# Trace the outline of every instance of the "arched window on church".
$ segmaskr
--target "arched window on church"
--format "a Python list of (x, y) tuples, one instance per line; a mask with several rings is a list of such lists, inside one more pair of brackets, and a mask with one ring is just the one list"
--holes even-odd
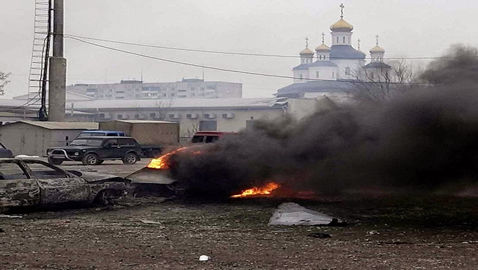
[(346, 67), (345, 70), (345, 75), (351, 75), (351, 72), (350, 67)]
[(344, 45), (346, 42), (346, 37), (344, 35), (343, 40)]
[(299, 76), (300, 81), (301, 80), (303, 80), (303, 75), (301, 73)]
[(339, 42), (339, 37), (337, 37), (337, 45)]
[(319, 71), (316, 71), (316, 78), (319, 78)]
[(332, 72), (332, 78), (335, 78), (335, 72)]

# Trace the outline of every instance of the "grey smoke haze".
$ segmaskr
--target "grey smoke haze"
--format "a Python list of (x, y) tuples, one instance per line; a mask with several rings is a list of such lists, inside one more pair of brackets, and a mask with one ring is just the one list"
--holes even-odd
[(412, 187), (416, 189), (432, 190), (444, 184), (459, 183), (463, 181), (477, 182), (478, 172), (478, 98), (478, 54), (476, 49), (458, 46), (451, 50), (447, 57), (433, 62), (423, 74), (422, 80), (435, 82), (434, 86), (409, 88), (401, 94), (380, 103), (361, 102), (347, 107), (338, 107), (315, 114), (300, 122), (289, 119), (272, 122), (261, 122), (254, 129), (226, 139), (208, 148), (201, 155), (179, 154), (174, 160), (173, 175), (186, 183), (191, 193), (204, 195), (225, 196), (253, 185), (260, 185), (271, 180), (299, 190), (313, 190), (319, 192), (339, 192), (346, 189), (379, 185), (383, 187)]
[[(304, 38), (308, 36), (312, 47), (319, 45), (322, 31), (328, 35), (326, 41), (330, 44), (329, 28), (339, 17), (339, 3), (345, 2), (345, 19), (354, 25), (353, 44), (356, 48), (358, 37), (362, 40), (362, 50), (366, 52), (375, 45), (375, 34), (380, 35), (380, 43), (387, 51), (387, 57), (439, 56), (452, 43), (463, 43), (478, 47), (478, 28), (476, 24), (477, 1), (471, 0), (363, 0), (359, 1), (313, 0), (243, 0), (239, 1), (209, 0), (181, 0), (169, 1), (147, 0), (123, 1), (115, 0), (65, 0), (65, 33), (151, 44), (202, 49), (296, 55), (304, 47)], [(125, 55), (93, 47), (66, 39), (65, 51), (68, 62), (68, 83), (89, 82), (93, 83), (118, 82), (122, 79), (140, 79), (142, 70), (145, 81), (175, 81), (185, 77), (201, 77), (202, 69), (174, 65)], [(7, 88), (7, 97), (26, 93), (32, 41), (34, 1), (22, 0), (10, 1), (0, 0), (1, 41), (0, 46), (0, 71), (12, 72), (11, 81)], [(161, 50), (139, 49), (135, 47), (119, 46), (123, 49), (130, 49), (155, 56), (207, 65), (284, 75), (291, 75), (291, 67), (298, 65), (298, 59), (222, 56)], [(277, 89), (292, 83), (290, 79), (267, 78), (205, 70), (206, 80), (223, 80), (243, 83), (245, 97), (271, 96)]]

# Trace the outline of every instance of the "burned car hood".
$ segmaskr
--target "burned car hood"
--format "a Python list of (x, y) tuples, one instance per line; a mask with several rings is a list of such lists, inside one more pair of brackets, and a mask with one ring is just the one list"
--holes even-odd
[(107, 181), (109, 181), (130, 182), (130, 181), (124, 178), (114, 175), (95, 173), (97, 172), (76, 172), (72, 174), (78, 175), (77, 173), (81, 174), (80, 178), (81, 177), (89, 183)]
[(168, 185), (176, 182), (178, 181), (170, 177), (169, 170), (163, 170), (153, 169), (145, 167), (127, 176), (126, 175), (126, 179), (131, 181), (132, 183), (141, 184), (159, 184)]

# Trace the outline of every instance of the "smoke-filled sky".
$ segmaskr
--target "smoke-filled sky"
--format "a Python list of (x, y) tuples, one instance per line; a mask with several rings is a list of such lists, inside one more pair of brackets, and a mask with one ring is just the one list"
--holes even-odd
[[(326, 32), (326, 42), (330, 44), (329, 26), (339, 19), (340, 12), (339, 5), (341, 1), (287, 0), (243, 0), (239, 1), (209, 0), (177, 0), (173, 1), (143, 0), (130, 1), (106, 0), (66, 0), (65, 32), (69, 34), (139, 43), (199, 49), (256, 53), (295, 55), (304, 48), (304, 38), (308, 35), (312, 49), (320, 43), (321, 33)], [(469, 0), (448, 1), (444, 0), (367, 0), (355, 1), (347, 0), (345, 4), (345, 19), (354, 25), (353, 43), (356, 48), (358, 38), (362, 39), (361, 51), (367, 51), (374, 46), (376, 33), (380, 36), (380, 43), (387, 51), (387, 57), (407, 57), (440, 56), (451, 44), (459, 43), (478, 47), (478, 28), (476, 24), (477, 1)], [(93, 83), (116, 82), (122, 79), (141, 79), (141, 73), (145, 82), (176, 81), (185, 78), (202, 78), (203, 69), (178, 65), (141, 58), (90, 46), (73, 40), (66, 40), (65, 50), (68, 61), (68, 84), (87, 82)], [(0, 71), (12, 73), (7, 89), (7, 97), (26, 93), (33, 29), (34, 0), (13, 1), (1, 0), (0, 19), (1, 24), (0, 33), (2, 37), (0, 44)], [(149, 49), (113, 44), (109, 45), (153, 56), (224, 68), (291, 76), (291, 67), (297, 65), (299, 59), (286, 58), (232, 56), (183, 52), (160, 49)], [(204, 70), (205, 80), (219, 80), (243, 83), (244, 97), (270, 96), (278, 89), (291, 83), (291, 79), (259, 77), (241, 74)]]
[[(192, 195), (225, 197), (252, 186), (261, 186), (270, 181), (277, 182), (286, 188), (301, 191), (340, 192), (377, 186), (382, 190), (392, 187), (434, 192), (438, 190), (455, 192), (465, 184), (476, 184), (478, 177), (477, 163), (478, 141), (478, 110), (476, 106), (478, 102), (478, 49), (459, 46), (450, 51), (447, 58), (435, 61), (421, 76), (422, 81), (434, 84), (389, 89), (393, 94), (384, 99), (356, 98), (358, 102), (348, 105), (324, 107), (314, 114), (298, 121), (291, 119), (281, 119), (274, 122), (257, 122), (254, 127), (236, 135), (232, 135), (200, 149), (199, 154), (191, 154), (192, 148), (178, 153), (170, 162), (172, 176), (184, 184)], [(357, 89), (357, 93), (385, 92), (383, 85), (369, 85), (367, 89)]]

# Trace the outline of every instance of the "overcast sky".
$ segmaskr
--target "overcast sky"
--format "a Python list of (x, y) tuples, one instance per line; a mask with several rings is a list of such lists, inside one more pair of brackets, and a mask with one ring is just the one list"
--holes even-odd
[[(341, 1), (345, 4), (345, 19), (354, 26), (353, 46), (357, 48), (357, 38), (361, 39), (361, 50), (366, 52), (375, 45), (375, 34), (380, 35), (380, 45), (386, 49), (386, 57), (409, 57), (438, 56), (444, 53), (452, 44), (459, 43), (478, 47), (478, 0), (378, 0), (342, 1), (320, 0), (170, 0), (65, 0), (65, 33), (91, 37), (140, 43), (198, 49), (274, 54), (295, 55), (304, 48), (304, 38), (309, 36), (311, 48), (315, 48), (320, 42), (322, 32), (326, 32), (326, 43), (330, 45), (330, 25), (339, 20)], [(118, 82), (122, 79), (140, 79), (142, 73), (144, 82), (163, 82), (202, 77), (203, 69), (150, 60), (99, 48), (66, 39), (65, 52), (68, 62), (68, 84)], [(0, 0), (1, 5), (0, 14), (0, 71), (11, 72), (11, 82), (7, 88), (7, 97), (26, 93), (33, 31), (34, 0)], [(144, 48), (113, 44), (106, 45), (158, 57), (223, 68), (291, 76), (291, 68), (298, 64), (299, 59), (288, 58), (229, 56)], [(277, 89), (292, 83), (291, 79), (259, 77), (204, 69), (205, 79), (243, 83), (244, 97), (270, 97)]]

